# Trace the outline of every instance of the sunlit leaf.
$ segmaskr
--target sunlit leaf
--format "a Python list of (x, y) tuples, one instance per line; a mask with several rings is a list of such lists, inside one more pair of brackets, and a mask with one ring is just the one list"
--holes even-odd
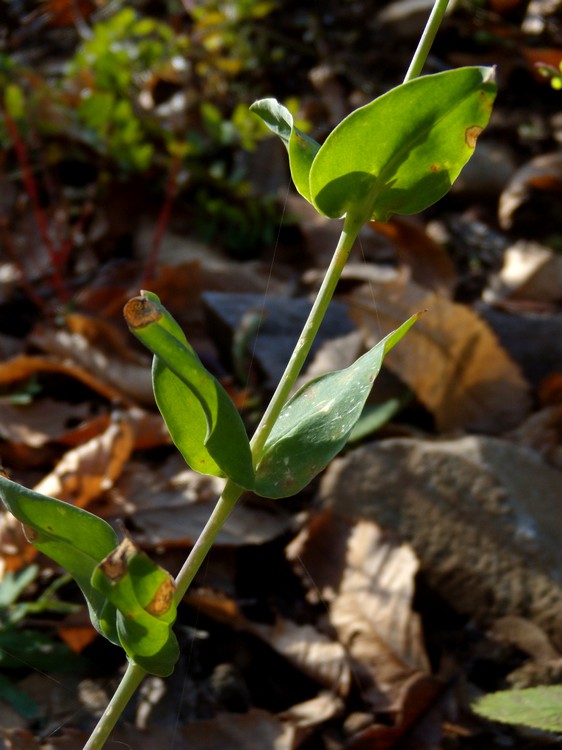
[(24, 526), (27, 538), (33, 546), (69, 572), (82, 590), (87, 602), (94, 627), (112, 642), (118, 643), (115, 627), (115, 611), (103, 596), (91, 586), (91, 576), (97, 564), (117, 546), (119, 540), (113, 529), (102, 519), (82, 509), (23, 487), (0, 474), (0, 498), (6, 507)]
[(226, 476), (244, 488), (252, 488), (254, 479), (250, 446), (243, 422), (231, 399), (219, 383), (205, 368), (188, 342), (180, 327), (160, 303), (158, 296), (144, 291), (142, 295), (127, 302), (124, 313), (130, 329), (155, 356), (153, 362), (153, 385), (156, 402), (174, 442), (191, 468), (201, 473), (216, 476)]
[(343, 217), (351, 208), (357, 211), (359, 206), (365, 217), (385, 221), (392, 213), (411, 214), (424, 210), (446, 194), (474, 150), (478, 136), (489, 121), (496, 90), (493, 68), (467, 67), (418, 78), (399, 86), (352, 113), (337, 126), (328, 137), (315, 158), (310, 171), (310, 192), (313, 203), (319, 212), (331, 218)]
[(478, 700), (472, 707), (475, 712), (489, 719), (503, 723), (523, 725), (552, 732), (562, 732), (562, 686), (556, 685), (518, 690), (502, 691), (487, 695)]
[(117, 631), (120, 642), (130, 659), (151, 674), (166, 676), (172, 673), (174, 665), (179, 657), (179, 646), (171, 628), (176, 618), (175, 589), (173, 580), (169, 573), (154, 563), (129, 540), (125, 540), (98, 565), (92, 575), (92, 585), (114, 605), (117, 611)]
[(250, 110), (260, 116), (269, 128), (280, 137), (288, 150), (291, 175), (296, 188), (301, 195), (311, 202), (309, 179), (310, 170), (314, 159), (320, 147), (318, 143), (295, 126), (292, 116), (288, 109), (272, 98), (257, 101), (251, 105)]
[(402, 338), (420, 315), (414, 315), (395, 331), (390, 334), (348, 368), (319, 377), (302, 387), (284, 407), (266, 443), (256, 471), (256, 492), (266, 497), (277, 498), (287, 497), (298, 492), (312, 480), (344, 446), (360, 416), (386, 353)]

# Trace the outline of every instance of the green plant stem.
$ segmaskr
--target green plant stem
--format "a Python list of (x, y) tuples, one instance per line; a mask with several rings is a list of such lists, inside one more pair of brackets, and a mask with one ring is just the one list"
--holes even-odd
[(404, 80), (404, 84), (420, 75), (424, 66), (430, 50), (438, 30), (441, 24), (447, 8), (449, 0), (436, 0), (409, 67)]
[(254, 460), (254, 466), (258, 464), (263, 452), (264, 445), (288, 398), (301, 371), (321, 324), (357, 235), (366, 220), (353, 213), (347, 213), (339, 240), (330, 264), (302, 332), (280, 381), (250, 443)]
[(228, 480), (222, 494), (217, 503), (207, 522), (175, 580), (176, 590), (175, 598), (177, 604), (181, 601), (220, 531), (230, 515), (243, 491), (239, 486)]
[(103, 714), (88, 740), (84, 746), (83, 750), (100, 750), (107, 740), (129, 701), (147, 673), (141, 667), (129, 662), (125, 673), (117, 689), (111, 699)]

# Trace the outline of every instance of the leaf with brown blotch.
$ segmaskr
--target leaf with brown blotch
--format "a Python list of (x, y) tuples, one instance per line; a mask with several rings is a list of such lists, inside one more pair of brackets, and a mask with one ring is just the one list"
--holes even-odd
[(427, 310), (408, 335), (403, 345), (390, 352), (385, 359), (385, 366), (409, 386), (423, 405), (431, 412), (440, 431), (468, 430), (494, 434), (514, 428), (528, 415), (531, 406), (528, 385), (517, 366), (502, 347), (488, 325), (467, 306), (449, 301), (407, 280), (400, 278), (389, 283), (360, 288), (350, 298), (350, 315), (366, 334), (366, 344), (370, 346), (395, 328), (396, 324), (416, 311)]
[(125, 417), (114, 420), (102, 434), (67, 452), (55, 467), (34, 489), (38, 492), (83, 507), (105, 491), (111, 488), (122, 472), (131, 455), (134, 444), (134, 430)]

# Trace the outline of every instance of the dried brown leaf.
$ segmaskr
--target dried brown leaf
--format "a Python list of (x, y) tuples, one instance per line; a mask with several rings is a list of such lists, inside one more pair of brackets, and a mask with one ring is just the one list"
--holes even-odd
[(362, 695), (372, 709), (378, 711), (398, 711), (405, 683), (415, 674), (429, 672), (419, 618), (412, 610), (412, 600), (418, 563), (411, 549), (388, 537), (371, 521), (349, 521), (327, 512), (319, 517), (290, 544), (287, 550), (288, 557), (304, 569), (329, 605), (329, 619), (341, 643), (355, 661), (354, 676), (359, 679)]
[(56, 401), (45, 397), (24, 405), (13, 405), (9, 403), (0, 403), (0, 437), (9, 442), (22, 444), (32, 448), (38, 448), (55, 441), (65, 441), (74, 428), (69, 428), (69, 424), (74, 426), (78, 422), (84, 422), (90, 415), (90, 407), (89, 403), (72, 404)]
[(80, 366), (71, 361), (61, 361), (55, 358), (40, 356), (19, 355), (7, 361), (0, 362), (0, 387), (5, 388), (13, 387), (20, 382), (28, 379), (34, 375), (44, 373), (57, 373), (77, 380), (109, 400), (123, 401), (123, 393), (95, 375), (86, 368)]
[(134, 430), (126, 418), (118, 418), (113, 421), (103, 433), (65, 454), (52, 471), (35, 487), (36, 491), (79, 506), (83, 507), (104, 492), (111, 488), (122, 472), (131, 455), (134, 445)]
[(438, 429), (444, 432), (462, 429), (490, 433), (498, 433), (516, 427), (530, 412), (528, 386), (516, 364), (512, 361), (487, 324), (466, 306), (452, 302), (402, 278), (386, 284), (361, 288), (352, 294), (350, 301), (350, 315), (365, 332), (368, 345), (373, 345), (415, 312), (427, 310), (400, 345), (394, 348), (385, 359), (385, 365), (411, 388), (422, 403), (433, 415)]
[(105, 321), (91, 319), (78, 326), (79, 315), (70, 320), (73, 327), (57, 328), (44, 327), (36, 330), (29, 339), (35, 346), (65, 362), (73, 363), (79, 368), (88, 372), (90, 376), (102, 383), (122, 400), (123, 396), (146, 405), (154, 405), (149, 360), (140, 362), (126, 345), (118, 346), (115, 341), (120, 340), (114, 329)]
[(302, 672), (321, 685), (329, 689), (332, 696), (347, 696), (351, 683), (351, 674), (348, 656), (343, 645), (327, 636), (311, 625), (299, 625), (285, 618), (279, 616), (273, 624), (265, 624), (248, 619), (241, 611), (235, 600), (222, 593), (204, 589), (188, 592), (187, 601), (200, 612), (230, 627), (245, 631), (258, 637)]
[[(131, 517), (134, 522), (135, 538), (138, 543), (148, 547), (190, 545), (197, 539), (211, 512), (224, 486), (224, 479), (202, 475), (189, 469), (179, 455), (174, 455), (157, 469), (131, 460), (110, 494), (118, 515)], [(241, 502), (235, 512), (221, 531), (217, 540), (218, 545), (235, 547), (247, 544), (260, 544), (278, 536), (287, 530), (292, 522), (290, 516), (278, 507), (260, 504), (255, 506)]]

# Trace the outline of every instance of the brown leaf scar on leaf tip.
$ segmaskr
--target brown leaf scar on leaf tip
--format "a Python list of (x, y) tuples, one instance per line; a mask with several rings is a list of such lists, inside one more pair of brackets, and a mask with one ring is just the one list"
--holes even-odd
[(475, 148), (478, 138), (483, 129), (482, 127), (474, 125), (466, 129), (465, 134), (465, 142), (471, 149)]
[(112, 581), (116, 581), (123, 577), (127, 572), (127, 567), (128, 561), (135, 551), (133, 543), (126, 538), (120, 545), (107, 555), (100, 564), (100, 568), (105, 576)]
[(137, 296), (127, 302), (124, 308), (124, 316), (129, 326), (133, 328), (143, 328), (159, 320), (162, 316), (161, 312), (153, 301), (145, 297)]

